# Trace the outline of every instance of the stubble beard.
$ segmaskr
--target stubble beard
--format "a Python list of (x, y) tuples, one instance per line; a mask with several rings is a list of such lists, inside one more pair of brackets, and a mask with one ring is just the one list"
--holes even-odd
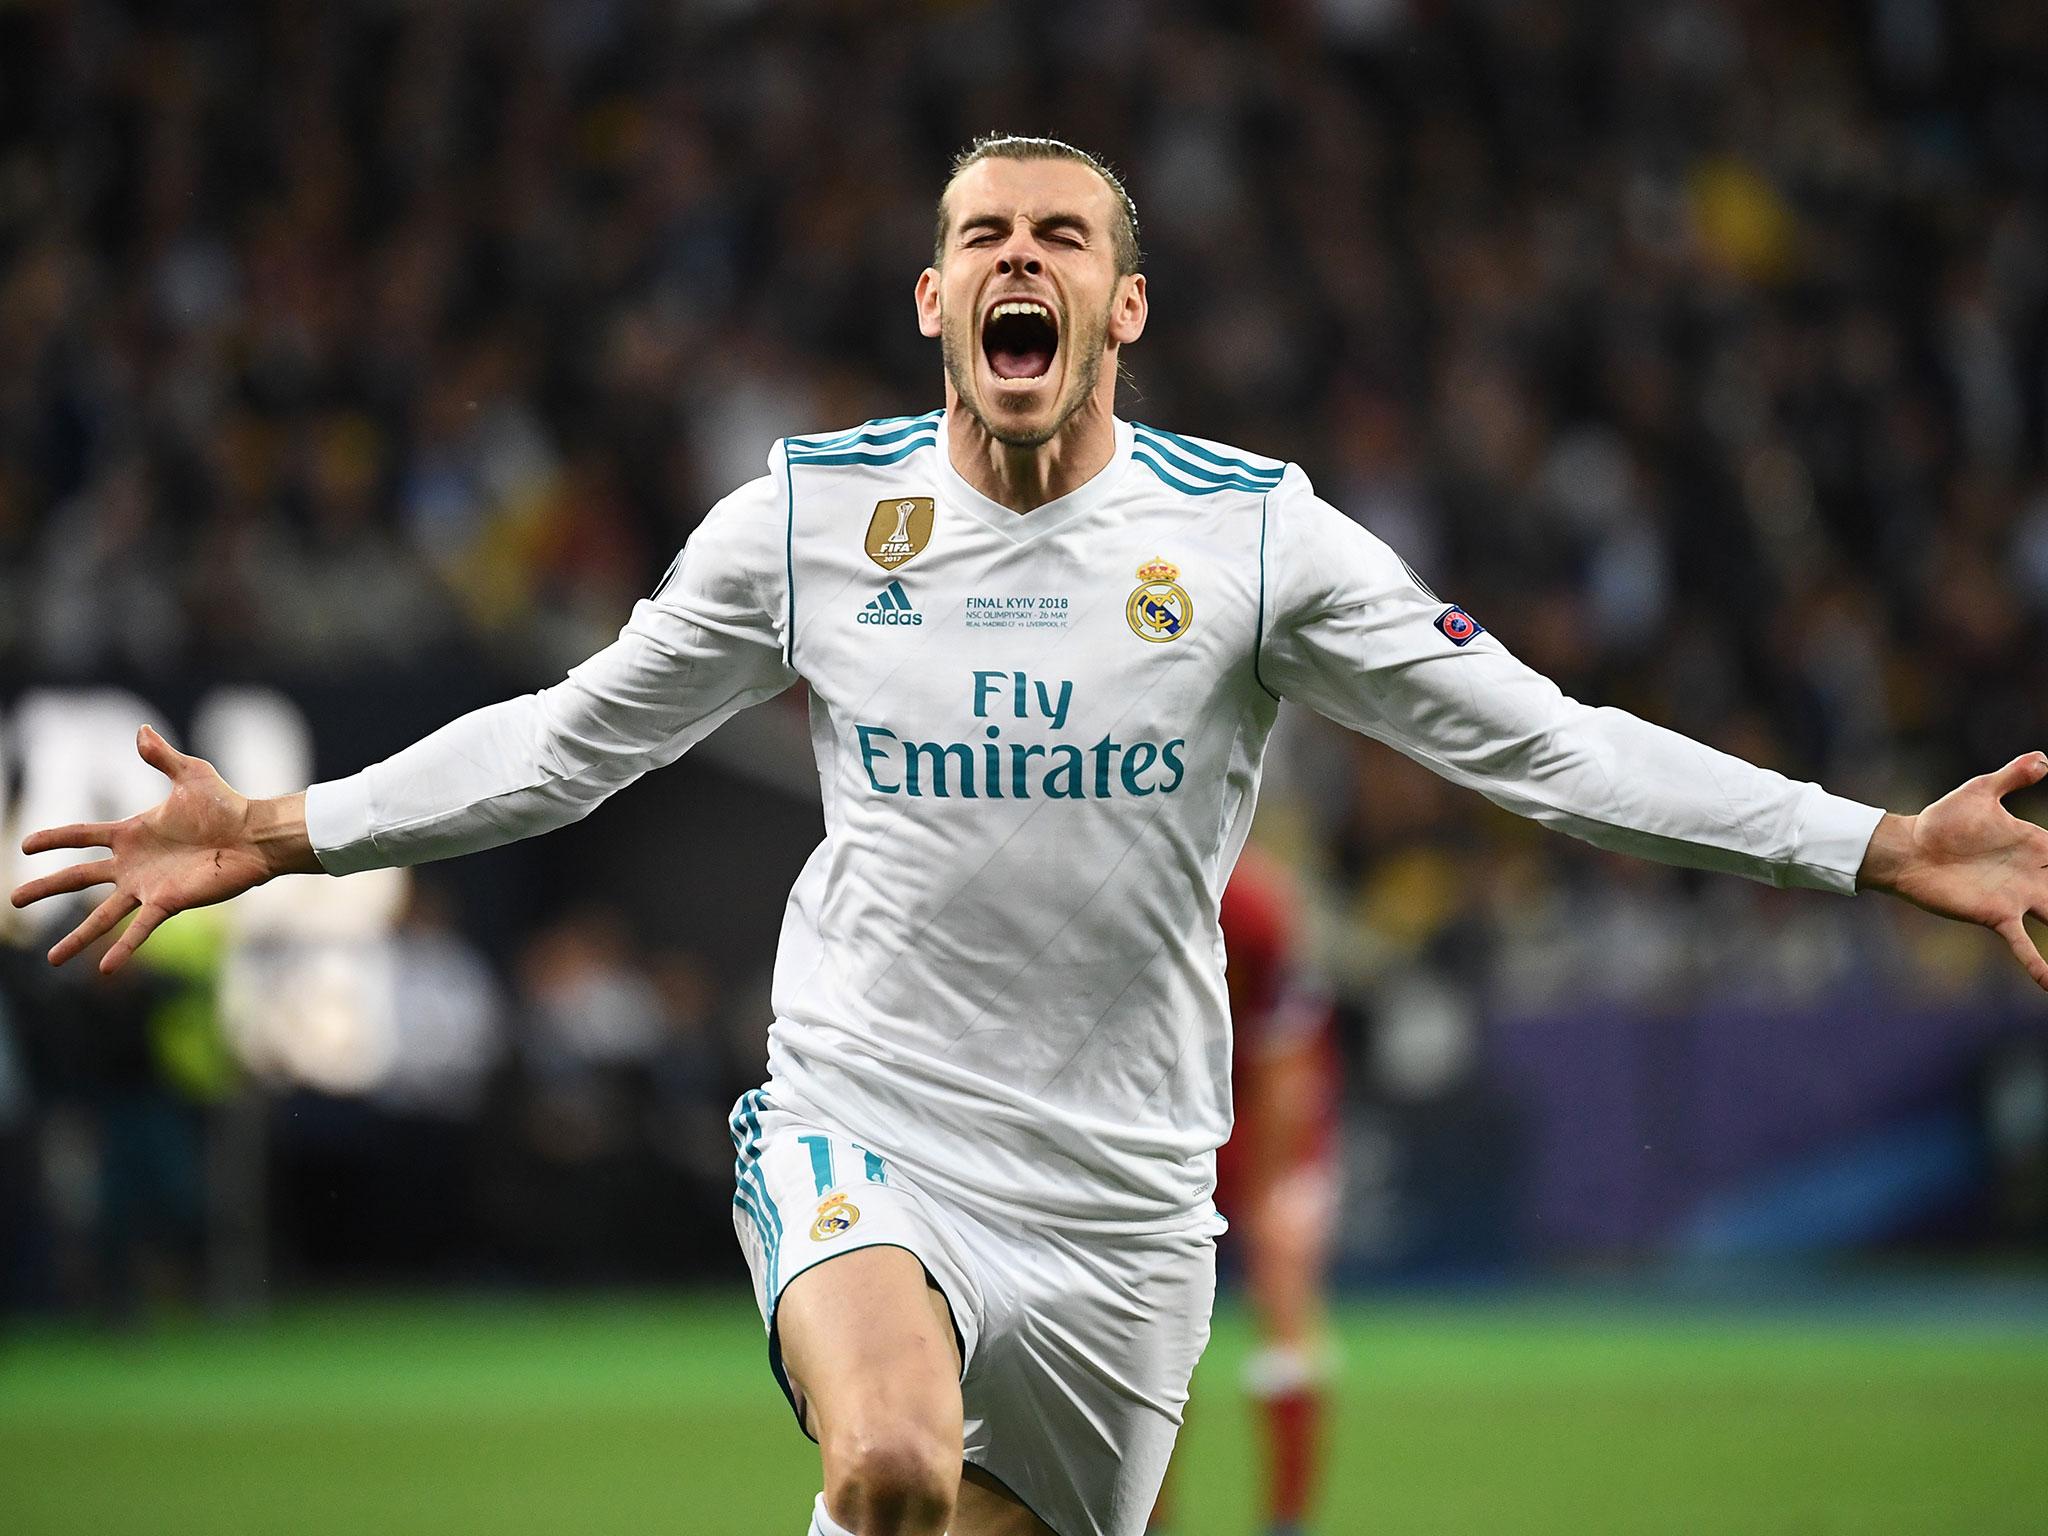
[[(1077, 347), (1078, 365), (1065, 395), (1058, 403), (1047, 426), (1028, 431), (999, 427), (980, 406), (973, 391), (973, 356), (979, 338), (949, 324), (942, 329), (942, 359), (957, 398), (985, 433), (1008, 448), (1032, 449), (1051, 441), (1077, 412), (1091, 400), (1098, 383), (1106, 338), (1108, 316), (1106, 312), (1077, 325), (1072, 344)], [(1060, 344), (1063, 350), (1070, 344), (1064, 336)]]

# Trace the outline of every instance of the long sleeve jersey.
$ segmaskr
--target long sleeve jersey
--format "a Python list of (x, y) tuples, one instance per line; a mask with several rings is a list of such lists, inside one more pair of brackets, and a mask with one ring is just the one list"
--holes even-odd
[(717, 504), (615, 642), (549, 689), (474, 712), (369, 770), (310, 790), (306, 817), (320, 861), (334, 873), (453, 856), (570, 823), (642, 773), (671, 761), (736, 711), (805, 679), (827, 831), (791, 891), (777, 951), (770, 1044), (771, 1091), (976, 1209), (1117, 1230), (1162, 1230), (1209, 1221), (1214, 1151), (1230, 1128), (1230, 1027), (1217, 918), (1220, 895), (1247, 830), (1278, 701), (1297, 700), (1517, 812), (1604, 847), (1785, 885), (1849, 892), (1880, 812), (1740, 761), (1618, 710), (1577, 703), (1517, 659), (1469, 613), (1432, 595), (1383, 542), (1317, 497), (1302, 470), (1215, 443), (1119, 421), (1112, 461), (1074, 492), (1020, 516), (978, 493), (948, 462), (942, 412), (775, 444), (766, 474)]

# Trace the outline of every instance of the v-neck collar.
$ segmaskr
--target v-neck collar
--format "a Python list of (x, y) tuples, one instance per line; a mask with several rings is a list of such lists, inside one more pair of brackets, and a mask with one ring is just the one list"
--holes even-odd
[(938, 445), (943, 500), (969, 513), (1017, 544), (1044, 534), (1107, 502), (1129, 467), (1133, 436), (1131, 424), (1119, 418), (1114, 419), (1115, 447), (1110, 460), (1088, 480), (1065, 495), (1020, 514), (980, 492), (962, 476), (951, 462), (947, 427), (948, 417), (942, 417)]

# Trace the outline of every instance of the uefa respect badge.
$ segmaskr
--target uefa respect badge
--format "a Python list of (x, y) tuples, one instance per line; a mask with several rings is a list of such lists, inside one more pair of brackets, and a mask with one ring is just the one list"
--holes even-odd
[(1485, 631), (1461, 606), (1453, 605), (1446, 608), (1435, 620), (1435, 626), (1455, 645), (1462, 647)]

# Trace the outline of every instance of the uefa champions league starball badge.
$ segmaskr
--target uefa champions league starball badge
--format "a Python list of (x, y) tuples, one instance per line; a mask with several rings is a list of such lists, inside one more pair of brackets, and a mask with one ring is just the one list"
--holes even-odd
[(1127, 601), (1127, 619), (1132, 630), (1142, 639), (1155, 643), (1166, 643), (1180, 638), (1192, 626), (1193, 606), (1191, 597), (1178, 580), (1179, 567), (1157, 557), (1138, 567), (1139, 584)]

